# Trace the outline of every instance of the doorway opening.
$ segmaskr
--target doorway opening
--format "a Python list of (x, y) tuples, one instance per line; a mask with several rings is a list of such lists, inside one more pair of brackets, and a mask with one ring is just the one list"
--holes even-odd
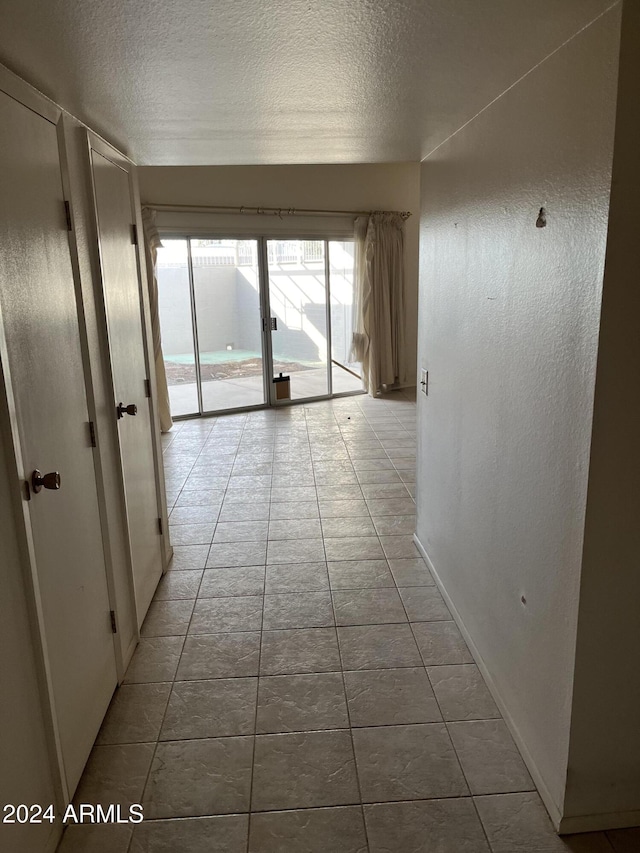
[(161, 333), (172, 415), (177, 418), (300, 402), (363, 391), (359, 364), (350, 361), (354, 276), (354, 241), (322, 239), (212, 238), (197, 236), (163, 236), (163, 246), (158, 252), (157, 268)]

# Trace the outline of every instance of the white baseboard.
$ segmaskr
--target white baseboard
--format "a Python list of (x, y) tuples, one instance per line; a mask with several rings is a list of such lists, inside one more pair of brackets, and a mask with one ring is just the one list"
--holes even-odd
[(601, 831), (613, 829), (640, 826), (640, 811), (618, 812), (571, 816), (563, 816), (553, 799), (532, 757), (520, 735), (517, 727), (474, 642), (447, 591), (433, 563), (416, 534), (414, 534), (414, 542), (426, 562), (445, 601), (505, 721), (527, 767), (556, 830), (561, 836), (576, 833)]
[(563, 817), (560, 821), (558, 832), (562, 835), (577, 833), (621, 829), (640, 826), (640, 811), (606, 813)]
[(443, 597), (492, 695), (517, 746), (550, 817), (556, 831), (563, 833), (581, 831), (561, 828), (562, 820), (561, 812), (552, 797), (508, 710), (474, 642), (447, 591), (433, 563), (416, 534), (414, 534), (414, 542), (428, 566)]

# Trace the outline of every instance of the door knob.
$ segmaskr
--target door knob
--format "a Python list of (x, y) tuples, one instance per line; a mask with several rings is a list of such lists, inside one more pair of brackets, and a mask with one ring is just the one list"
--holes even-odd
[(130, 404), (125, 406), (123, 403), (119, 403), (117, 407), (117, 418), (119, 419), (123, 418), (126, 413), (131, 416), (135, 416), (137, 413), (137, 404)]
[(33, 471), (31, 482), (33, 492), (37, 494), (44, 488), (50, 490), (59, 490), (61, 483), (60, 473), (56, 471), (42, 475), (40, 471), (37, 469)]

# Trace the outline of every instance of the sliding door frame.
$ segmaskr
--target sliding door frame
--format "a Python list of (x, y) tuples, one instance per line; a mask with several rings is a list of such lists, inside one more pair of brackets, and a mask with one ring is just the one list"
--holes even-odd
[(324, 268), (325, 272), (326, 314), (327, 365), (327, 383), (329, 398), (333, 397), (332, 344), (332, 328), (331, 305), (331, 280), (330, 269), (329, 246), (330, 242), (329, 239), (324, 239)]
[(258, 260), (261, 312), (263, 360), (263, 379), (265, 408), (271, 408), (276, 406), (275, 395), (275, 389), (273, 381), (273, 350), (270, 323), (271, 314), (269, 284), (267, 237), (261, 235), (258, 239)]
[(197, 307), (195, 293), (195, 286), (192, 260), (191, 237), (186, 237), (187, 257), (187, 267), (189, 287), (190, 303), (192, 327), (194, 358), (194, 363), (196, 378), (196, 389), (199, 414), (203, 415), (203, 401), (201, 371), (198, 327), (197, 318)]
[[(267, 302), (267, 319), (271, 318), (270, 303), (270, 292), (269, 269), (267, 245), (268, 241), (289, 240), (316, 242), (322, 242), (324, 246), (325, 305), (327, 376), (327, 393), (313, 396), (279, 401), (275, 401), (275, 394), (273, 360), (273, 348), (271, 330), (267, 328), (269, 357), (271, 363), (269, 369), (269, 395), (270, 405), (274, 408), (280, 408), (284, 406), (330, 399), (334, 396), (332, 392), (331, 349), (330, 282), (329, 256), (329, 246), (330, 238), (326, 237), (302, 236), (292, 236), (286, 233), (281, 236), (260, 238), (264, 241), (264, 256), (263, 261)], [(348, 396), (352, 392), (346, 392)]]
[[(323, 234), (295, 236), (288, 232), (275, 236), (249, 233), (239, 234), (214, 230), (210, 231), (172, 228), (160, 231), (160, 237), (169, 240), (185, 240), (187, 245), (187, 260), (197, 393), (199, 412), (173, 416), (174, 421), (188, 420), (200, 417), (209, 417), (283, 407), (337, 398), (357, 396), (367, 393), (364, 389), (333, 393), (332, 359), (331, 292), (329, 245), (332, 241), (344, 242), (346, 237)], [(257, 241), (258, 276), (260, 311), (264, 402), (255, 405), (204, 411), (203, 401), (195, 292), (191, 245), (191, 239), (199, 239)], [(271, 313), (269, 280), (268, 241), (290, 240), (322, 242), (324, 246), (325, 304), (327, 351), (327, 394), (277, 401), (275, 397), (272, 332), (270, 326)]]

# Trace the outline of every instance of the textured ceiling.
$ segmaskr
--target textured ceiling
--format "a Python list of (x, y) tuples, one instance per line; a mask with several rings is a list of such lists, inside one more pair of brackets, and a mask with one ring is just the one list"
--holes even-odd
[(140, 164), (193, 164), (316, 163), (403, 161), (421, 159), (510, 85), (608, 7), (609, 0), (287, 0), (0, 0), (0, 61), (127, 152)]

